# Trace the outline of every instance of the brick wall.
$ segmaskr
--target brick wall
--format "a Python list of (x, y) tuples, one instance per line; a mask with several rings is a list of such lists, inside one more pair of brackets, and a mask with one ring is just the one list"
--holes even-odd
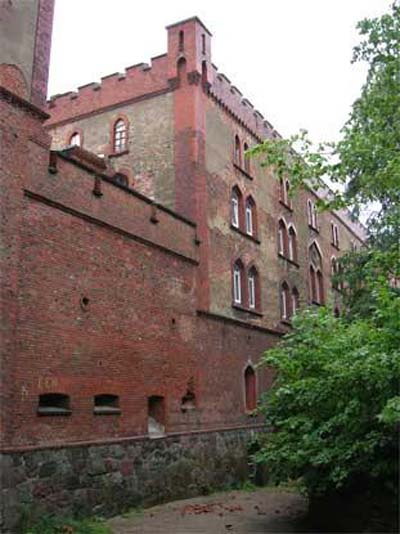
[[(112, 110), (91, 114), (83, 118), (50, 128), (53, 141), (52, 149), (62, 149), (68, 146), (71, 135), (77, 131), (81, 132), (82, 145), (85, 149), (97, 154), (112, 155), (109, 161), (116, 170), (126, 170), (130, 173), (135, 189), (173, 209), (175, 208), (175, 200), (173, 154), (174, 145), (173, 134), (173, 101), (171, 92), (162, 95), (127, 105), (118, 106)], [(125, 119), (128, 126), (128, 150), (119, 155), (113, 154), (113, 125), (121, 116)]]

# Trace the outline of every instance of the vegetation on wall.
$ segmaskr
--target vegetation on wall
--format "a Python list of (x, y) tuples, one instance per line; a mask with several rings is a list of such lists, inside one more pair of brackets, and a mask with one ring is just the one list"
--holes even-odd
[(400, 231), (400, 2), (396, 0), (386, 14), (379, 18), (361, 21), (358, 25), (361, 41), (354, 51), (353, 61), (368, 62), (367, 79), (343, 129), (340, 141), (314, 147), (304, 131), (288, 140), (270, 139), (252, 150), (249, 155), (260, 158), (263, 166), (273, 166), (278, 177), (290, 177), (292, 194), (300, 187), (320, 188), (327, 177), (338, 187), (330, 195), (319, 202), (319, 210), (349, 208), (356, 215), (368, 205), (372, 211), (367, 223), (368, 242), (361, 250), (349, 253), (341, 260), (344, 308), (340, 318), (335, 318), (329, 308), (307, 309), (293, 317), (293, 328), (278, 347), (265, 353), (262, 363), (276, 369), (276, 377), (273, 387), (262, 401), (260, 409), (265, 415), (270, 432), (263, 443), (258, 459), (268, 464), (271, 477), (276, 483), (299, 479), (308, 495), (322, 495), (360, 483), (394, 490), (397, 484), (398, 452), (398, 434), (400, 418), (400, 268), (399, 253)]

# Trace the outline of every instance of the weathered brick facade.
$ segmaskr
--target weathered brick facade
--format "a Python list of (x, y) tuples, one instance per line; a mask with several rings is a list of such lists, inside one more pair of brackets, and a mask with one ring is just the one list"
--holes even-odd
[[(277, 133), (211, 63), (211, 34), (196, 17), (168, 27), (168, 53), (153, 59), (152, 66), (138, 65), (71, 93), (49, 100), (48, 116), (35, 106), (48, 65), (35, 64), (31, 91), (17, 91), (19, 77), (0, 90), (2, 212), (1, 291), (2, 337), (2, 452), (19, 468), (27, 462), (27, 451), (74, 446), (102, 446), (132, 439), (146, 440), (154, 422), (161, 434), (177, 437), (200, 432), (257, 429), (260, 423), (249, 412), (249, 398), (268, 389), (272, 375), (266, 370), (256, 370), (253, 385), (246, 384), (245, 373), (289, 326), (280, 302), (282, 282), (298, 289), (300, 304), (310, 303), (310, 246), (315, 240), (321, 252), (325, 299), (332, 307), (339, 294), (330, 288), (331, 258), (361, 239), (355, 227), (340, 214), (320, 214), (317, 231), (308, 225), (307, 202), (317, 194), (304, 191), (293, 199), (291, 210), (280, 201), (280, 184), (256, 162), (235, 164), (235, 135), (249, 146)], [(232, 224), (232, 190), (236, 186), (244, 198), (253, 198), (253, 235)], [(297, 235), (297, 256), (290, 261), (278, 253), (278, 220), (294, 224)], [(38, 18), (41, 62), (50, 48), (52, 2)], [(243, 302), (233, 303), (233, 265), (239, 258), (244, 268)], [(116, 151), (114, 132), (118, 119), (126, 125), (126, 146)], [(246, 274), (257, 271), (256, 304), (252, 308)], [(21, 499), (21, 491), (7, 481), (6, 490), (8, 507)], [(340, 250), (331, 245), (331, 220), (339, 228)], [(47, 483), (32, 477), (29, 496)], [(68, 147), (72, 134), (79, 134), (82, 149)]]

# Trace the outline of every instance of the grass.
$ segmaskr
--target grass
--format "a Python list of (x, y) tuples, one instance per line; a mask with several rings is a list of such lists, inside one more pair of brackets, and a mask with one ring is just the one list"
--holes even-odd
[(105, 521), (99, 518), (86, 518), (81, 520), (65, 518), (49, 515), (45, 515), (30, 524), (26, 519), (21, 531), (22, 534), (111, 534), (111, 529), (105, 523)]

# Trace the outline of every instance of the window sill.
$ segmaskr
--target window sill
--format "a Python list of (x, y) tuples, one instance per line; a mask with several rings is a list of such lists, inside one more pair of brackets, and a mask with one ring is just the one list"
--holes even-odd
[(340, 249), (339, 245), (338, 245), (335, 243), (331, 242), (331, 246), (335, 248), (335, 249), (339, 251)]
[(125, 149), (125, 150), (118, 152), (113, 152), (109, 154), (109, 158), (113, 158), (125, 155), (129, 153), (129, 149)]
[(96, 415), (119, 415), (122, 413), (121, 412), (120, 408), (110, 407), (94, 407), (93, 412)]
[(237, 303), (232, 303), (232, 306), (233, 308), (246, 313), (259, 317), (263, 317), (263, 313), (262, 313), (256, 309), (252, 309), (247, 307), (245, 307)]
[(297, 268), (301, 267), (300, 266), (297, 262), (283, 255), (282, 253), (278, 252), (278, 257), (279, 257), (284, 260), (293, 265)]
[(292, 325), (291, 320), (288, 318), (281, 318), (280, 321), (280, 323), (286, 326), (290, 326), (291, 327)]
[(234, 168), (241, 172), (245, 177), (251, 180), (253, 180), (253, 176), (250, 175), (247, 171), (237, 164), (235, 163), (233, 163)]
[(282, 200), (280, 198), (279, 202), (282, 206), (286, 208), (288, 211), (293, 212), (293, 207), (291, 205), (287, 204)]
[(243, 236), (258, 244), (260, 244), (260, 240), (256, 237), (252, 235), (245, 232), (239, 228), (231, 224), (231, 229)]
[(321, 232), (319, 230), (319, 228), (312, 226), (314, 225), (308, 224), (309, 229), (317, 233)]
[(37, 412), (38, 415), (43, 416), (67, 416), (71, 415), (72, 411), (69, 409), (64, 408), (48, 407), (38, 407)]

